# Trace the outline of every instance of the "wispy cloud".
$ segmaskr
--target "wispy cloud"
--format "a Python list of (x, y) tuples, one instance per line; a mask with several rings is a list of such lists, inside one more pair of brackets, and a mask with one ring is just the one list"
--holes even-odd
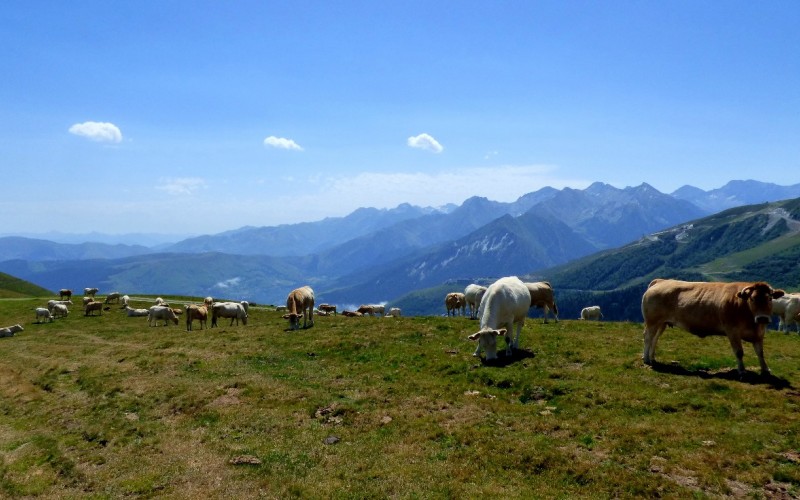
[(270, 136), (265, 138), (263, 142), (265, 146), (274, 148), (291, 150), (298, 151), (303, 151), (303, 148), (299, 145), (292, 139), (282, 138), (274, 136)]
[(85, 137), (94, 141), (101, 142), (107, 142), (118, 143), (122, 141), (122, 134), (119, 128), (114, 124), (107, 122), (100, 122), (86, 121), (88, 122), (74, 124), (69, 128), (69, 132), (75, 135)]
[(160, 178), (158, 186), (157, 184), (156, 189), (161, 190), (174, 195), (190, 195), (199, 189), (205, 188), (207, 184), (203, 178)]
[(421, 149), (437, 153), (441, 153), (444, 148), (437, 140), (427, 133), (423, 133), (416, 136), (409, 137), (407, 140), (407, 145), (412, 148)]

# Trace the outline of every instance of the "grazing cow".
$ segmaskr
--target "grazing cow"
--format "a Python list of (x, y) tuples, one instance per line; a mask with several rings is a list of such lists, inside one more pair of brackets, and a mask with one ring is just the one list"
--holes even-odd
[(742, 340), (752, 343), (759, 360), (762, 375), (768, 375), (769, 370), (763, 356), (763, 342), (766, 326), (771, 320), (773, 300), (784, 295), (784, 290), (774, 289), (765, 282), (738, 282), (730, 283), (708, 282), (689, 282), (667, 279), (654, 279), (642, 297), (642, 312), (645, 324), (643, 362), (648, 365), (655, 364), (655, 352), (657, 341), (667, 326), (677, 326), (697, 336), (726, 335), (737, 360), (737, 369), (741, 376), (744, 372)]
[(548, 282), (544, 282), (525, 283), (531, 295), (531, 307), (543, 309), (544, 323), (548, 323), (548, 311), (552, 314), (555, 319), (555, 322), (558, 323), (558, 309), (554, 297), (552, 285)]
[(366, 305), (361, 305), (357, 310), (357, 312), (361, 312), (363, 315), (376, 316), (383, 316), (385, 312), (385, 306), (378, 304), (368, 304)]
[(95, 297), (95, 295), (99, 292), (99, 288), (85, 288), (84, 291), (84, 297), (88, 296)]
[(66, 306), (71, 305), (73, 304), (71, 300), (58, 300), (60, 301), (53, 300), (49, 300), (47, 305), (48, 311), (49, 309), (52, 313), (55, 306), (58, 305), (62, 305)]
[(244, 325), (247, 325), (248, 314), (245, 311), (244, 307), (241, 303), (227, 302), (217, 302), (212, 305), (212, 322), (211, 327), (217, 327), (217, 318), (230, 318), (231, 320), (229, 327), (233, 325), (234, 319), (238, 327), (240, 319)]
[(206, 326), (208, 313), (206, 305), (199, 306), (195, 305), (185, 305), (186, 315), (186, 323), (187, 331), (193, 331), (193, 322), (196, 318), (199, 321), (201, 330)]
[(604, 318), (600, 306), (589, 306), (582, 309), (580, 317), (581, 320), (587, 320), (598, 321)]
[(401, 309), (399, 308), (393, 307), (386, 313), (386, 317), (400, 317), (401, 315)]
[(319, 310), (327, 314), (334, 313), (332, 314), (337, 315), (337, 309), (336, 305), (322, 304), (319, 306)]
[(475, 284), (470, 284), (465, 289), (464, 293), (466, 302), (470, 312), (470, 319), (477, 319), (477, 312), (484, 294), (487, 288), (483, 286)]
[(88, 303), (93, 302), (94, 302), (94, 298), (92, 297), (83, 297), (82, 302), (83, 306), (85, 307)]
[[(482, 349), (486, 351), (486, 360), (497, 359), (497, 343), (496, 338), (501, 335), (505, 337), (507, 357), (512, 354), (512, 347), (518, 350), (520, 334), (530, 307), (530, 293), (524, 283), (516, 277), (506, 277), (498, 280), (487, 288), (480, 306), (480, 330), (467, 338), (473, 341), (477, 341), (478, 345), (472, 356), (479, 356)], [(516, 326), (516, 336), (512, 343), (512, 330)]]
[(466, 301), (464, 293), (457, 292), (453, 292), (447, 294), (445, 298), (445, 303), (448, 317), (449, 316), (451, 315), (456, 316), (460, 313), (462, 316), (466, 315)]
[[(363, 313), (357, 311), (353, 311), (345, 310), (342, 313), (343, 316), (348, 317), (359, 317), (363, 316)], [(284, 318), (288, 318), (287, 314)]]
[(99, 315), (102, 315), (103, 303), (98, 301), (89, 301), (84, 307), (84, 316), (94, 316), (94, 311), (99, 311)]
[(130, 298), (128, 295), (123, 295), (120, 300), (121, 307), (124, 308), (128, 307), (129, 306)]
[(53, 321), (53, 317), (49, 309), (45, 308), (36, 308), (35, 312), (36, 316), (36, 322), (41, 323), (45, 321), (51, 322)]
[(800, 294), (786, 294), (782, 297), (778, 298), (773, 301), (773, 307), (772, 314), (779, 317), (779, 331), (789, 331), (789, 327), (794, 324), (799, 334), (800, 332), (800, 324), (796, 319), (800, 312)]
[(51, 313), (54, 318), (63, 318), (67, 317), (69, 311), (68, 310), (67, 306), (63, 304), (58, 303), (53, 306)]
[(285, 317), (289, 317), (290, 327), (293, 330), (299, 329), (299, 317), (303, 316), (303, 328), (307, 328), (309, 324), (313, 327), (314, 292), (310, 286), (303, 286), (290, 292), (287, 298), (287, 302), (286, 306), (288, 313)]
[(118, 292), (113, 292), (108, 294), (104, 302), (104, 303), (109, 304), (113, 302), (115, 302), (119, 305), (121, 294)]
[(149, 316), (149, 309), (143, 308), (137, 309), (126, 306), (125, 309), (128, 317), (142, 317)]
[(169, 306), (156, 305), (149, 307), (148, 320), (148, 326), (158, 326), (158, 320), (164, 320), (164, 326), (168, 326), (168, 321), (171, 321), (177, 325), (179, 321), (173, 310)]
[(61, 289), (59, 293), (60, 296), (60, 300), (68, 299), (71, 299), (72, 291), (69, 289)]
[(15, 335), (15, 333), (20, 332), (25, 330), (20, 324), (16, 324), (11, 326), (0, 329), (0, 338), (7, 337), (11, 337)]

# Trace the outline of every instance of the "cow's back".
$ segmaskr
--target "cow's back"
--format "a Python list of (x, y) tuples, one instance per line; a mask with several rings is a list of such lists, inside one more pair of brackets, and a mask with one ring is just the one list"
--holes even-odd
[(516, 277), (509, 277), (500, 279), (488, 287), (481, 302), (481, 329), (490, 328), (494, 329), (504, 324), (509, 324), (517, 321), (524, 320), (530, 307), (530, 293), (524, 283)]

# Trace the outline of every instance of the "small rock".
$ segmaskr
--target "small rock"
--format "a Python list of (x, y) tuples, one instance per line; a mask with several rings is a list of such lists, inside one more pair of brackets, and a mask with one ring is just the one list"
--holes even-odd
[(230, 459), (229, 463), (235, 465), (259, 465), (262, 463), (261, 460), (254, 456), (248, 455), (241, 455)]
[(332, 435), (327, 437), (323, 440), (324, 444), (328, 445), (332, 445), (338, 443), (340, 440), (340, 438), (336, 436)]

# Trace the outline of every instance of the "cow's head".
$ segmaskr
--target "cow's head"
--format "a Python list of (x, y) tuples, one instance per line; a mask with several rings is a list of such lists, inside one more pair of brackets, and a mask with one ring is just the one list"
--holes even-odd
[(283, 316), (283, 318), (288, 319), (290, 323), (290, 327), (292, 330), (296, 330), (300, 328), (299, 321), (300, 315), (294, 313), (290, 313)]
[(488, 329), (482, 330), (469, 336), (467, 339), (478, 342), (478, 348), (476, 351), (476, 356), (482, 348), (486, 353), (486, 360), (497, 359), (497, 337), (506, 335), (507, 330), (503, 328), (498, 330), (492, 329)]
[(785, 292), (779, 289), (773, 289), (769, 284), (762, 282), (757, 282), (742, 289), (737, 295), (740, 299), (745, 300), (754, 317), (755, 322), (761, 324), (767, 324), (771, 322), (773, 300), (783, 296)]

